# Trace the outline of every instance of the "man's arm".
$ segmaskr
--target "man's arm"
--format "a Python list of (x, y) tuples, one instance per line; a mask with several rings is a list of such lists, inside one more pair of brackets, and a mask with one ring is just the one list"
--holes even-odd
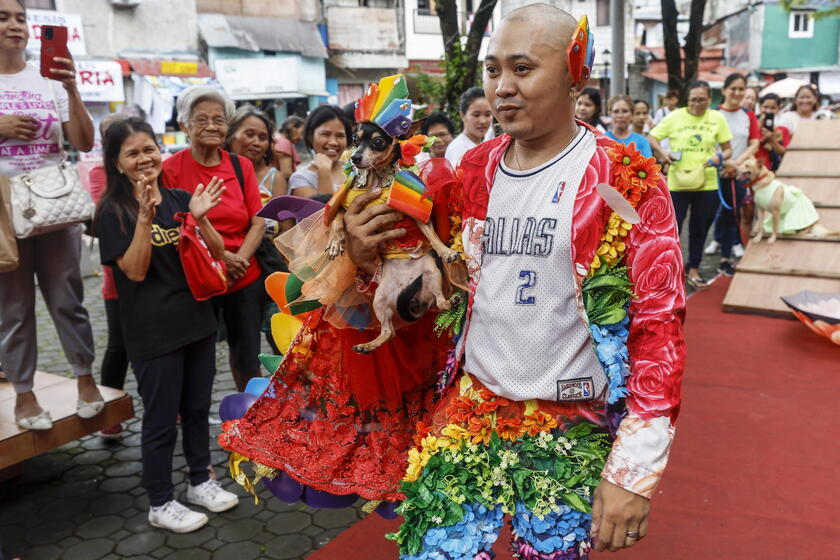
[(626, 261), (637, 298), (631, 302), (628, 347), (631, 373), (627, 380), (628, 396), (626, 400), (627, 411), (618, 428), (616, 439), (602, 474), (604, 480), (597, 490), (593, 507), (593, 536), (597, 536), (596, 550), (613, 550), (632, 545), (638, 540), (627, 536), (628, 531), (643, 539), (647, 530), (648, 502), (663, 472), (674, 433), (673, 423), (678, 413), (680, 401), (680, 385), (685, 359), (685, 346), (682, 326), (685, 304), (682, 258), (673, 207), (663, 180), (657, 188), (648, 190), (636, 208), (642, 221), (629, 232)]

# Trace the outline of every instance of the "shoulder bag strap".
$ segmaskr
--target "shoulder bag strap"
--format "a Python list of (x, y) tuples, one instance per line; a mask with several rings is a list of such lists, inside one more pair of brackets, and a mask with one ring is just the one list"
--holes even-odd
[(238, 155), (232, 152), (228, 152), (231, 160), (234, 171), (244, 196), (244, 178), (242, 170), (241, 163), (239, 160)]
[(63, 123), (61, 120), (61, 114), (59, 106), (58, 97), (55, 92), (54, 87), (54, 81), (47, 78), (42, 78), (47, 81), (48, 87), (58, 119), (58, 144), (62, 159), (62, 163), (66, 163), (67, 155), (64, 149), (64, 142)]

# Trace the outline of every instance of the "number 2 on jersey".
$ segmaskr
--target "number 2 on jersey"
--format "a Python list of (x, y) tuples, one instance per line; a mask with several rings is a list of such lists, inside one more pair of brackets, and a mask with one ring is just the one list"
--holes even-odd
[(525, 280), (525, 282), (519, 285), (517, 289), (516, 304), (521, 305), (535, 305), (535, 297), (527, 292), (535, 287), (537, 280), (537, 271), (523, 270), (519, 272), (519, 278)]

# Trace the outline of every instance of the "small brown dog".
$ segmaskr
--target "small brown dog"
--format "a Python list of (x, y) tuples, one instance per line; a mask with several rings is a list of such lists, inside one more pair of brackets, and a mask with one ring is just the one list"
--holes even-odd
[[(355, 346), (354, 350), (361, 353), (370, 353), (392, 338), (395, 332), (395, 322), (402, 321), (409, 323), (419, 320), (432, 305), (447, 311), (454, 302), (446, 296), (452, 292), (449, 282), (445, 282), (442, 260), (450, 264), (459, 259), (461, 255), (444, 244), (437, 235), (431, 222), (426, 222), (413, 218), (405, 218), (394, 227), (408, 227), (407, 238), (415, 231), (417, 243), (406, 247), (392, 246), (383, 248), (381, 276), (373, 301), (373, 311), (380, 323), (380, 334), (372, 342)], [(331, 201), (341, 203), (330, 225), (330, 238), (327, 249), (328, 258), (333, 259), (344, 252), (345, 229), (343, 216), (353, 199), (360, 193), (379, 187), (383, 193), (374, 203), (386, 201), (401, 159), (399, 139), (390, 137), (382, 128), (371, 122), (362, 122), (352, 140), (355, 147), (351, 160), (355, 171), (355, 179), (343, 199)], [(411, 137), (421, 123), (414, 123), (404, 137)]]
[(760, 243), (765, 233), (765, 212), (771, 215), (771, 228), (767, 243), (774, 243), (780, 233), (806, 236), (814, 238), (837, 235), (819, 223), (819, 215), (810, 199), (797, 187), (785, 184), (776, 179), (776, 175), (756, 159), (751, 157), (736, 167), (737, 179), (749, 181), (753, 190), (756, 214), (751, 234), (751, 242)]

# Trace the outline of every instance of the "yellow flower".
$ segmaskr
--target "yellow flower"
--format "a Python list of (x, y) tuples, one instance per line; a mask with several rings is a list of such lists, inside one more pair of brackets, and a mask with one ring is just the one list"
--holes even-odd
[(447, 436), (457, 442), (466, 437), (467, 430), (461, 426), (454, 424), (449, 424), (440, 431), (445, 436)]
[(407, 481), (412, 482), (418, 479), (423, 469), (428, 462), (431, 456), (429, 452), (424, 449), (421, 453), (415, 448), (410, 448), (408, 455), (408, 459), (409, 465), (406, 472), (405, 479)]

